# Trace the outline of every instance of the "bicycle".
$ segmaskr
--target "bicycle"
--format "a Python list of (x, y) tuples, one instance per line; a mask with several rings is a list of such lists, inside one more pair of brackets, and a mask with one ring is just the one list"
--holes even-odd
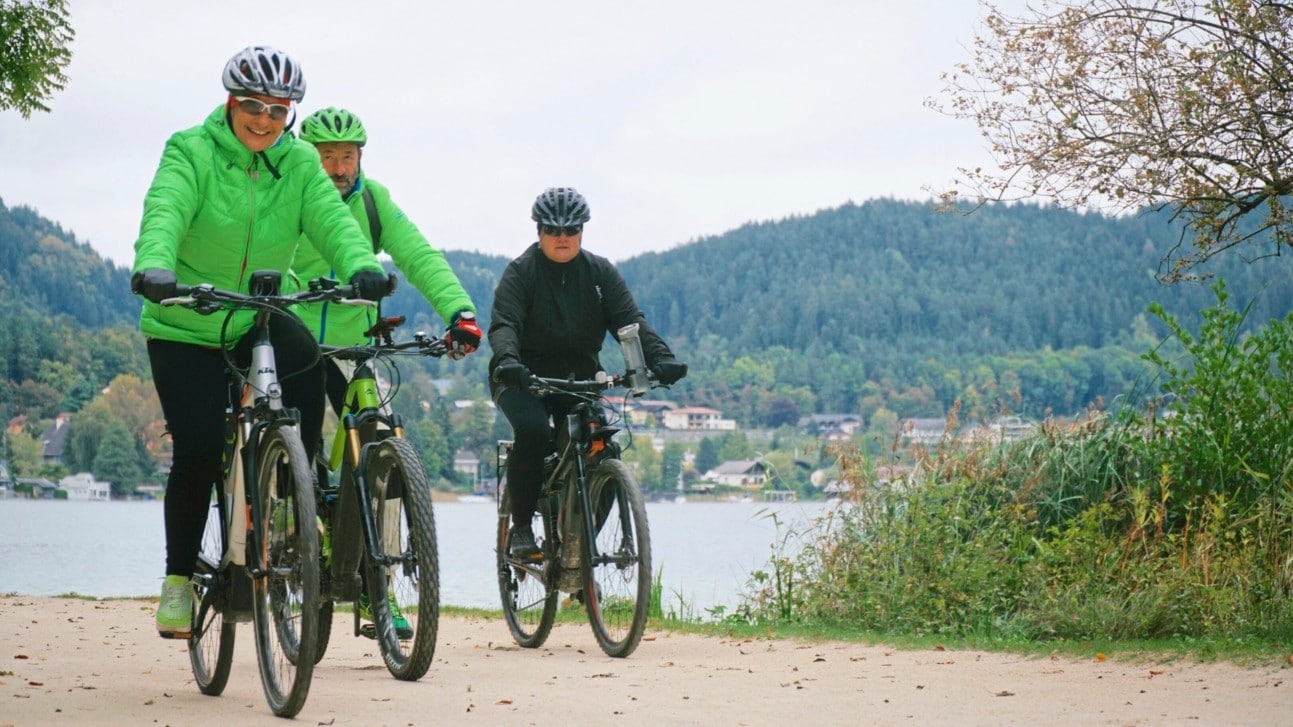
[[(327, 465), (319, 464), (317, 503), (320, 514), (329, 525), (330, 548), (324, 573), (316, 661), (321, 659), (330, 641), (334, 601), (355, 601), (354, 634), (377, 639), (387, 669), (399, 680), (415, 681), (428, 672), (434, 653), (439, 613), (438, 551), (430, 486), (417, 450), (403, 437), (403, 420), (387, 406), (398, 389), (398, 371), (392, 359), (399, 354), (442, 357), (448, 350), (444, 340), (417, 333), (412, 341), (393, 343), (392, 332), (405, 321), (403, 317), (379, 317), (376, 325), (365, 333), (375, 344), (345, 347), (321, 346), (323, 355), (356, 364), (346, 389), (345, 402)], [(361, 625), (358, 601), (366, 594), (374, 623)], [(389, 392), (379, 392), (377, 366), (391, 373), (386, 379), (393, 382)], [(408, 627), (399, 628), (387, 596), (391, 595)], [(329, 471), (339, 473), (337, 485), (330, 485)]]
[(245, 372), (228, 360), (229, 394), (222, 481), (217, 483), (213, 506), (219, 517), (208, 519), (193, 579), (196, 613), (188, 640), (191, 667), (200, 692), (214, 696), (222, 693), (228, 681), (237, 623), (252, 621), (261, 682), (271, 710), (280, 717), (294, 717), (303, 707), (311, 685), (318, 628), (319, 600), (319, 545), (312, 471), (299, 433), (299, 411), (284, 406), (268, 326), (270, 318), (296, 303), (323, 301), (371, 304), (352, 300), (354, 289), (324, 280), (311, 282), (309, 289), (287, 295), (279, 292), (281, 273), (272, 270), (253, 272), (248, 294), (216, 289), (208, 284), (176, 287), (176, 296), (162, 301), (162, 305), (186, 306), (204, 314), (229, 311), (222, 338), (236, 310), (254, 310), (252, 362)]
[[(560, 591), (568, 592), (584, 604), (592, 631), (601, 649), (610, 657), (628, 657), (640, 643), (647, 621), (652, 587), (650, 534), (644, 501), (634, 475), (620, 459), (620, 447), (614, 440), (618, 419), (604, 406), (601, 393), (630, 382), (636, 396), (646, 391), (645, 372), (584, 380), (531, 377), (527, 386), (535, 396), (566, 395), (579, 399), (557, 430), (557, 448), (545, 462), (545, 475), (532, 529), (542, 555), (526, 561), (510, 556), (511, 529), (510, 500), (503, 477), (512, 441), (499, 440), (496, 456), (501, 483), (496, 497), (498, 517), (496, 547), (499, 587), (505, 618), (517, 645), (535, 649), (545, 642), (555, 621)], [(649, 387), (660, 385), (651, 376)]]

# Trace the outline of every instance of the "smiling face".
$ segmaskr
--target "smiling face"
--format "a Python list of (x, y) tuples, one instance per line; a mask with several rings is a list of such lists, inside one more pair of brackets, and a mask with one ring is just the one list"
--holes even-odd
[[(253, 153), (264, 151), (277, 142), (284, 130), (287, 120), (286, 118), (275, 120), (272, 114), (263, 109), (256, 115), (247, 112), (230, 96), (231, 126), (237, 139)], [(249, 98), (254, 98), (266, 104), (290, 105), (291, 102), (284, 99), (261, 95), (253, 95)]]

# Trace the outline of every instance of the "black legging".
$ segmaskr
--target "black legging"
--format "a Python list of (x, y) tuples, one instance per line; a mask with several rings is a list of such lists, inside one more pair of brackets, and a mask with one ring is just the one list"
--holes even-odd
[[(229, 399), (224, 357), (219, 350), (191, 344), (150, 338), (147, 345), (154, 382), (173, 444), (173, 464), (168, 479), (164, 502), (164, 519), (166, 535), (166, 574), (192, 576), (211, 501), (212, 488), (220, 480), (222, 450), (225, 437), (225, 409)], [(312, 462), (321, 438), (324, 401), (323, 369), (315, 359), (316, 346), (309, 331), (298, 322), (275, 314), (269, 323), (285, 406), (298, 408), (301, 414), (301, 437)], [(238, 367), (248, 366), (254, 332), (239, 340), (232, 355)]]
[(514, 443), (507, 462), (507, 487), (510, 499), (513, 524), (528, 524), (534, 516), (543, 477), (543, 460), (554, 448), (552, 421), (561, 422), (573, 406), (574, 401), (568, 397), (551, 396), (540, 399), (522, 389), (506, 388), (499, 392), (496, 403), (511, 424)]

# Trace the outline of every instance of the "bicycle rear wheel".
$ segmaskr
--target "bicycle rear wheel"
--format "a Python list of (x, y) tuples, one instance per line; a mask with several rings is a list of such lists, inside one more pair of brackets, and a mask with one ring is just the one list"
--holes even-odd
[(294, 717), (304, 705), (311, 684), (318, 632), (319, 598), (319, 544), (311, 469), (297, 430), (280, 425), (269, 430), (261, 440), (255, 492), (259, 500), (260, 523), (256, 523), (262, 553), (248, 553), (249, 568), (263, 562), (264, 570), (254, 574), (253, 604), (258, 662), (265, 695), (274, 714), (284, 717)]
[[(374, 523), (380, 536), (383, 554), (398, 561), (388, 565), (373, 563), (366, 555), (364, 566), (376, 634), (384, 660), (390, 673), (398, 679), (409, 681), (420, 679), (428, 670), (434, 655), (439, 621), (439, 585), (438, 548), (430, 486), (420, 459), (412, 445), (403, 438), (391, 437), (383, 440), (370, 450), (366, 467), (366, 480), (373, 506)], [(391, 610), (388, 597), (393, 597), (399, 614)]]
[(593, 632), (602, 650), (611, 657), (626, 657), (636, 649), (642, 637), (649, 614), (651, 586), (650, 539), (645, 505), (635, 478), (622, 461), (611, 459), (598, 464), (589, 475), (589, 496), (595, 512), (595, 560), (584, 564), (584, 586), (583, 597)]
[(224, 607), (227, 600), (227, 582), (220, 572), (225, 546), (225, 536), (223, 510), (214, 502), (208, 516), (198, 560), (192, 581), (196, 613), (188, 645), (191, 667), (199, 690), (205, 695), (218, 696), (223, 692), (229, 678), (236, 633), (236, 623), (224, 621)]
[[(511, 528), (509, 495), (505, 490), (501, 499), (497, 523), (496, 558), (500, 595), (505, 619), (516, 643), (523, 648), (537, 648), (545, 642), (553, 625), (558, 604), (559, 592), (555, 589), (549, 589), (545, 579), (546, 561), (517, 561), (509, 556)], [(540, 548), (546, 552), (544, 523), (541, 515), (536, 514), (533, 520), (532, 529)]]

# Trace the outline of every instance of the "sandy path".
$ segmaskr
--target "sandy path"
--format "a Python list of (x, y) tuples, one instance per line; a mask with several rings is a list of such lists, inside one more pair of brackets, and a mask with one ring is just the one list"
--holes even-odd
[[(372, 641), (350, 636), (350, 614), (339, 615), (331, 647), (316, 672), (309, 698), (296, 723), (312, 725), (637, 725), (785, 725), (808, 719), (812, 724), (1115, 725), (1273, 725), (1293, 723), (1293, 671), (1279, 666), (1246, 670), (1227, 664), (1134, 664), (1105, 661), (1040, 660), (1000, 654), (948, 651), (906, 651), (837, 642), (808, 643), (780, 640), (737, 640), (649, 631), (635, 655), (620, 661), (601, 654), (586, 626), (557, 626), (543, 649), (517, 649), (501, 619), (442, 618), (435, 661), (429, 674), (417, 683), (398, 682), (387, 673)], [(232, 677), (222, 697), (205, 697), (194, 686), (184, 644), (157, 638), (151, 624), (156, 603), (0, 596), (0, 727), (40, 727), (44, 725), (283, 725), (269, 711), (260, 688), (249, 629), (240, 628)]]

